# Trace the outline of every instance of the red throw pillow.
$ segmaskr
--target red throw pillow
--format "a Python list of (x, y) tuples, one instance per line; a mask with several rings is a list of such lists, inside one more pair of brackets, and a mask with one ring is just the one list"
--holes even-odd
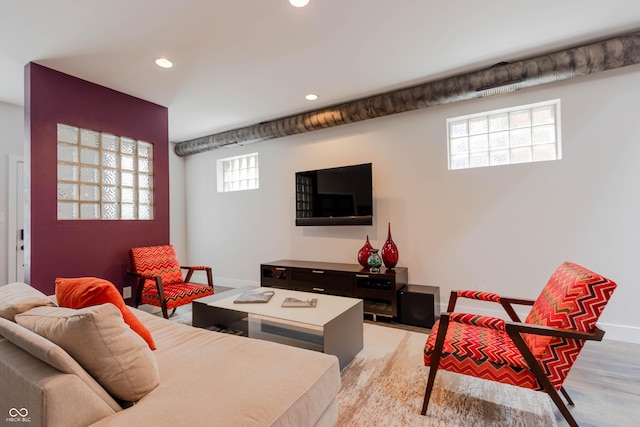
[(152, 350), (156, 349), (155, 344), (150, 332), (136, 316), (129, 310), (115, 285), (106, 280), (93, 277), (84, 277), (80, 278), (57, 278), (55, 292), (58, 305), (62, 307), (77, 309), (109, 303), (115, 305), (121, 312), (124, 320), (132, 330), (139, 334), (147, 343)]

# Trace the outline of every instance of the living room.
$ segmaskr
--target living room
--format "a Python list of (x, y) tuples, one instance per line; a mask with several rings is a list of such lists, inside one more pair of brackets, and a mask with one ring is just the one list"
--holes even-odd
[[(389, 223), (400, 254), (399, 266), (408, 267), (409, 283), (440, 286), (441, 306), (445, 308), (450, 290), (468, 288), (524, 298), (535, 298), (554, 269), (564, 261), (576, 262), (615, 280), (619, 286), (599, 321), (608, 339), (640, 344), (640, 320), (634, 315), (640, 291), (634, 280), (634, 263), (640, 230), (635, 226), (640, 210), (633, 186), (640, 178), (636, 163), (640, 130), (635, 112), (640, 111), (639, 65), (630, 66), (538, 86), (503, 95), (447, 104), (262, 142), (178, 157), (173, 150), (179, 138), (168, 145), (168, 238), (186, 264), (212, 265), (216, 285), (235, 287), (259, 284), (259, 264), (280, 259), (353, 263), (367, 236), (375, 248), (385, 242)], [(557, 99), (561, 100), (561, 160), (462, 170), (448, 170), (447, 119)], [(374, 218), (372, 226), (295, 227), (295, 172), (363, 163), (373, 163)], [(217, 176), (215, 165), (219, 159), (258, 152), (260, 181), (258, 190), (225, 193), (215, 191)], [(21, 105), (0, 103), (0, 154), (8, 165), (8, 156), (24, 156), (24, 110)], [(536, 52), (544, 53), (580, 44), (570, 37), (536, 46)], [(579, 41), (583, 42), (629, 33), (609, 28), (590, 33), (584, 29)], [(9, 212), (7, 176), (0, 177), (0, 212)], [(6, 271), (9, 248), (0, 247), (0, 267)], [(508, 60), (534, 56), (530, 51), (515, 52)], [(8, 220), (0, 228), (2, 241), (8, 241)], [(455, 70), (444, 70), (443, 75), (461, 74)], [(483, 307), (483, 314), (497, 314)], [(466, 302), (463, 308), (478, 308)], [(340, 79), (337, 75), (335, 85), (340, 88)], [(638, 7), (623, 1), (625, 7)], [(404, 80), (399, 87), (412, 84)]]

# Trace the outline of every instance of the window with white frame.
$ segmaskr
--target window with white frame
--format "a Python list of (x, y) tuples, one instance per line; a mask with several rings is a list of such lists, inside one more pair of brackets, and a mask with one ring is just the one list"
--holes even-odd
[(258, 152), (249, 154), (226, 158), (217, 160), (217, 188), (218, 192), (226, 192), (259, 189), (259, 171)]
[(57, 198), (58, 208), (57, 219), (62, 220), (153, 220), (153, 144), (130, 138), (61, 124), (57, 124)]
[(560, 99), (550, 101), (448, 119), (447, 124), (448, 138), (449, 170), (534, 162), (561, 159), (560, 112)]

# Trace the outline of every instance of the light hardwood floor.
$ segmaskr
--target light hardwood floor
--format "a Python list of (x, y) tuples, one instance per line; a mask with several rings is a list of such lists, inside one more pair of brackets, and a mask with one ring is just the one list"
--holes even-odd
[[(575, 405), (570, 411), (581, 426), (614, 426), (619, 427), (640, 425), (640, 345), (605, 340), (601, 342), (587, 342), (569, 374), (565, 382), (565, 388), (574, 401)], [(568, 425), (556, 410), (556, 417), (559, 426)]]
[[(606, 340), (599, 342), (587, 342), (566, 380), (564, 385), (576, 406), (568, 408), (581, 427), (617, 427), (640, 426), (640, 344), (634, 344)], [(191, 325), (191, 305), (178, 308), (171, 320)], [(429, 333), (429, 329), (415, 327), (386, 322), (387, 326)], [(552, 402), (558, 427), (569, 426)], [(384, 326), (385, 322), (379, 321), (375, 323)]]

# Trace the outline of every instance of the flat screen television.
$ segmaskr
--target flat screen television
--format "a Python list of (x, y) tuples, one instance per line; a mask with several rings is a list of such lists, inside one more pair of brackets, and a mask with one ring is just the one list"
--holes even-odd
[(372, 163), (299, 172), (295, 173), (296, 191), (296, 226), (349, 225), (372, 225), (373, 214)]

